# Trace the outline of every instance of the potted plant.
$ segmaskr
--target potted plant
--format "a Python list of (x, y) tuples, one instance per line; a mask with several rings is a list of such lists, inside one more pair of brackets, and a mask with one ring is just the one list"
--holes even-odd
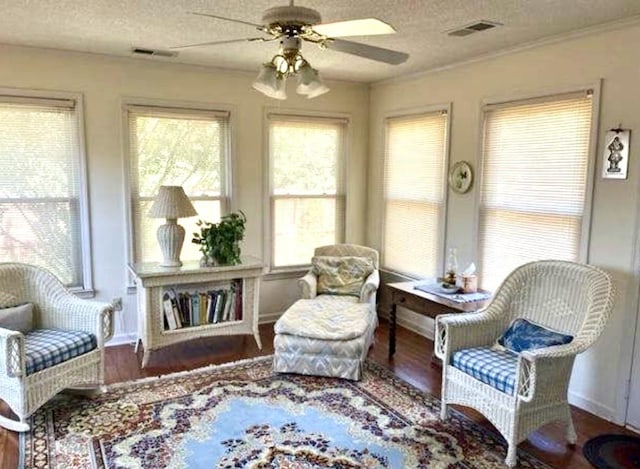
[(221, 217), (221, 221), (217, 224), (200, 220), (196, 223), (200, 228), (200, 233), (195, 233), (192, 242), (200, 245), (200, 251), (204, 254), (200, 264), (204, 266), (219, 265), (234, 265), (240, 263), (240, 248), (239, 243), (244, 238), (246, 219), (245, 214), (241, 211), (228, 214)]

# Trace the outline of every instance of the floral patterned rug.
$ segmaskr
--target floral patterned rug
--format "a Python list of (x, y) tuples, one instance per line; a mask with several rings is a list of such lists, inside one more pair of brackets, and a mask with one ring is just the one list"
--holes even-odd
[[(448, 422), (439, 422), (439, 401), (396, 378), (391, 372), (371, 362), (366, 362), (363, 380), (356, 383), (339, 379), (273, 374), (271, 356), (112, 386), (103, 394), (92, 399), (59, 395), (34, 415), (32, 431), (21, 437), (21, 458), (26, 468), (249, 468), (313, 469), (318, 468), (503, 468), (505, 449), (502, 439), (451, 409)], [(549, 466), (520, 451), (519, 468), (540, 468)]]

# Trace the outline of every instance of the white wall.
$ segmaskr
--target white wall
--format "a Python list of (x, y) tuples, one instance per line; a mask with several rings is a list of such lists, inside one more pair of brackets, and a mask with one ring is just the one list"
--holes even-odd
[[(512, 95), (516, 93), (542, 93), (574, 85), (590, 85), (602, 79), (602, 86), (593, 210), (588, 262), (606, 269), (613, 275), (618, 293), (612, 321), (597, 344), (577, 359), (570, 388), (571, 402), (622, 424), (625, 410), (624, 389), (629, 373), (638, 286), (637, 275), (633, 263), (637, 210), (640, 161), (640, 89), (638, 82), (640, 63), (636, 45), (640, 43), (640, 26), (636, 25), (627, 28), (570, 39), (410, 78), (400, 81), (379, 84), (373, 87), (371, 95), (370, 131), (369, 200), (367, 219), (367, 243), (374, 247), (380, 247), (380, 232), (378, 222), (381, 216), (378, 194), (381, 188), (383, 145), (381, 128), (383, 116), (392, 111), (447, 102), (452, 102), (450, 164), (465, 159), (477, 170), (480, 141), (480, 106), (484, 99)], [(468, 193), (461, 196), (449, 191), (449, 209), (447, 223), (447, 246), (458, 246), (460, 265), (474, 260), (475, 242), (474, 231), (476, 186)], [(629, 178), (623, 181), (601, 180), (602, 139), (606, 131), (619, 124), (632, 130)]]
[[(351, 119), (348, 159), (347, 210), (346, 239), (350, 242), (364, 242), (366, 187), (366, 171), (368, 128), (368, 89), (366, 85), (341, 82), (328, 82), (332, 92), (311, 101), (300, 97), (290, 88), (288, 101), (280, 102), (268, 99), (250, 88), (256, 73), (232, 72), (139, 59), (122, 58), (30, 48), (0, 46), (0, 87), (82, 92), (84, 98), (94, 282), (97, 299), (107, 301), (115, 297), (123, 297), (125, 310), (117, 314), (116, 332), (119, 340), (133, 337), (135, 333), (135, 295), (126, 293), (126, 228), (124, 195), (121, 100), (125, 97), (226, 105), (231, 108), (233, 123), (233, 137), (236, 186), (232, 209), (242, 209), (249, 218), (242, 252), (266, 259), (263, 249), (263, 119), (265, 107), (278, 107), (348, 114)], [(280, 311), (294, 300), (297, 294), (294, 280), (268, 280), (263, 283), (259, 313), (267, 316)]]

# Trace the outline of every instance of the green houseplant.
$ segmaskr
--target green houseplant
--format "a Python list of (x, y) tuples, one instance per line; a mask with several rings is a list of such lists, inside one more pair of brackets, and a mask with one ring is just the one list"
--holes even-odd
[(192, 242), (200, 245), (200, 250), (203, 254), (203, 258), (200, 263), (204, 266), (217, 265), (234, 265), (240, 263), (240, 248), (239, 243), (244, 238), (246, 219), (245, 214), (241, 211), (228, 214), (221, 217), (221, 221), (217, 224), (200, 220), (196, 223), (200, 228), (200, 233), (195, 233)]

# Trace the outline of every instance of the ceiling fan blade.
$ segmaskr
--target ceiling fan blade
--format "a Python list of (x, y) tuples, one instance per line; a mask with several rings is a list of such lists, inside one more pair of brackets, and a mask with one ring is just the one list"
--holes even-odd
[(392, 50), (364, 44), (340, 39), (329, 39), (325, 44), (327, 48), (338, 51), (389, 64), (396, 65), (403, 63), (408, 59), (409, 54)]
[(258, 41), (263, 42), (270, 41), (276, 39), (275, 36), (272, 40), (272, 38), (267, 39), (263, 38), (247, 38), (227, 40), (206, 42), (202, 43), (198, 43), (179, 46), (172, 47), (168, 48), (172, 50), (178, 49), (182, 49), (201, 46), (206, 46), (226, 44), (236, 43), (243, 42), (256, 42)]
[(342, 37), (368, 35), (373, 35), (392, 34), (397, 31), (389, 24), (376, 18), (365, 18), (359, 19), (314, 25), (312, 29), (317, 32), (327, 37)]
[(251, 26), (255, 27), (260, 30), (263, 30), (264, 26), (257, 24), (241, 20), (210, 14), (195, 12), (186, 12), (189, 14), (200, 16), (208, 17), (222, 20), (234, 22)]

